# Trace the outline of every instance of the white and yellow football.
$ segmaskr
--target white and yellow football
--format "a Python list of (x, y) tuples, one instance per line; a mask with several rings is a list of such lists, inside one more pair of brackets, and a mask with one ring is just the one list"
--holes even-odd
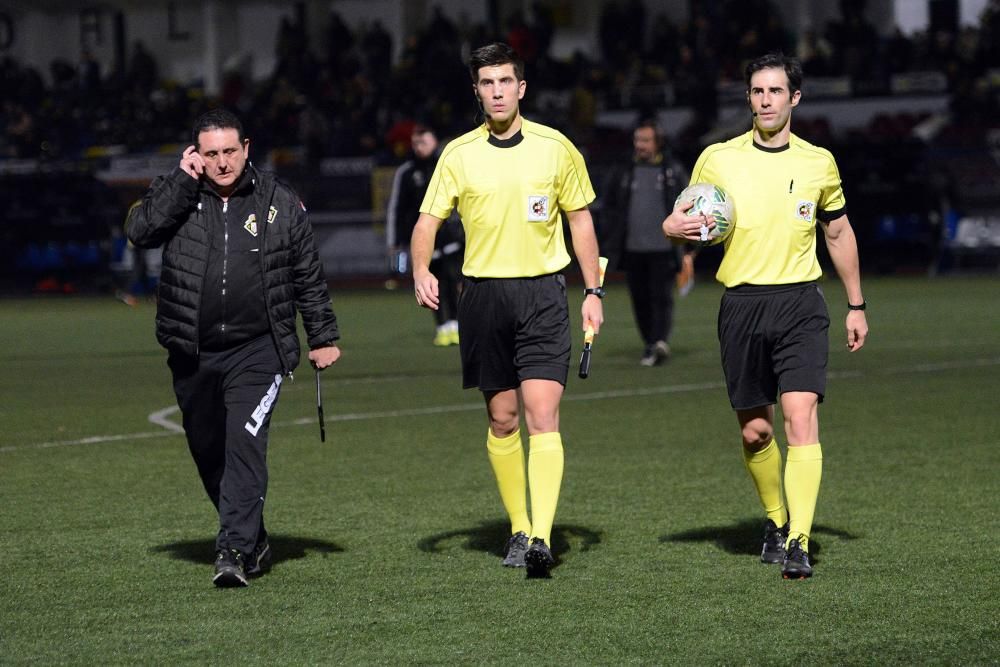
[(732, 198), (719, 186), (708, 183), (698, 183), (687, 186), (676, 199), (675, 206), (681, 202), (691, 201), (695, 204), (686, 212), (690, 215), (704, 215), (711, 221), (715, 223), (715, 227), (711, 229), (706, 225), (702, 227), (700, 242), (705, 245), (713, 245), (724, 241), (732, 232), (736, 222), (736, 211)]

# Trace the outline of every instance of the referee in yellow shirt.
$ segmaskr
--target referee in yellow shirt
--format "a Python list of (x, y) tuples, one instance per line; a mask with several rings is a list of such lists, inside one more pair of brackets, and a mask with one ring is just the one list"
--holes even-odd
[[(559, 431), (559, 406), (568, 374), (571, 346), (565, 276), (560, 273), (569, 263), (560, 212), (565, 213), (586, 288), (581, 310), (584, 329), (589, 323), (597, 333), (603, 321), (597, 242), (588, 205), (596, 198), (581, 153), (559, 132), (521, 117), (519, 103), (526, 91), (523, 61), (510, 46), (496, 42), (473, 51), (469, 62), (474, 94), (485, 117), (484, 124), (450, 142), (443, 151), (429, 185), (410, 243), (417, 304), (435, 310), (439, 305), (438, 279), (428, 270), (436, 232), (457, 206), (467, 236), (463, 268), (465, 284), (459, 307), (460, 347), (464, 388), (477, 387), (484, 395), (489, 422), (486, 448), (504, 506), (511, 520), (511, 535), (505, 547), (503, 565), (527, 568), (528, 577), (547, 576), (555, 561), (549, 545), (563, 471), (563, 446)], [(522, 408), (528, 432), (529, 450), (526, 475), (519, 421)], [(526, 498), (530, 488), (530, 516)]]
[[(729, 192), (737, 206), (736, 227), (725, 243), (725, 254), (716, 277), (726, 286), (718, 317), (718, 332), (729, 397), (742, 431), (744, 460), (767, 516), (761, 561), (781, 564), (784, 579), (801, 579), (812, 575), (808, 546), (822, 471), (822, 454), (819, 440), (818, 407), (825, 394), (829, 317), (820, 285), (821, 268), (816, 255), (816, 222), (823, 230), (829, 254), (846, 292), (846, 347), (853, 352), (863, 347), (868, 333), (855, 235), (848, 219), (838, 168), (831, 152), (806, 142), (790, 132), (791, 113), (801, 99), (802, 69), (797, 59), (770, 53), (746, 65), (745, 78), (754, 127), (747, 133), (706, 148), (696, 163), (690, 182), (714, 183)], [(686, 215), (686, 205), (674, 210), (663, 223), (664, 234), (677, 239), (698, 240), (702, 217)], [(774, 438), (774, 404), (780, 399), (788, 448), (783, 477), (781, 453)]]

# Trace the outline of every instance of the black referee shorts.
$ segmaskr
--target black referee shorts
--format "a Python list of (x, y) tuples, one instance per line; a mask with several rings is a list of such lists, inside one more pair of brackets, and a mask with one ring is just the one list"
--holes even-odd
[(459, 306), (460, 345), (464, 388), (478, 387), (482, 391), (502, 391), (518, 387), (525, 379), (551, 379), (565, 385), (567, 381), (571, 347), (565, 277), (559, 273), (529, 278), (466, 278)]
[(814, 282), (785, 285), (744, 285), (726, 290), (722, 299), (718, 319), (718, 332), (722, 361), (730, 401), (734, 410), (744, 410), (775, 404), (779, 394), (792, 391), (805, 391), (817, 394), (821, 403), (825, 393), (828, 344), (829, 316), (821, 288)]

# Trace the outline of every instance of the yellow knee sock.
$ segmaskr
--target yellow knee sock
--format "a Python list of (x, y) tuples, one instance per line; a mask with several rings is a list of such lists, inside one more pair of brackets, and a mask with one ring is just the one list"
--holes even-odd
[(497, 483), (502, 502), (510, 518), (512, 533), (522, 532), (531, 535), (531, 523), (527, 513), (527, 492), (523, 449), (519, 429), (509, 436), (500, 439), (488, 430), (487, 445), (488, 455)]
[(542, 538), (551, 547), (551, 531), (558, 502), (564, 463), (564, 453), (560, 434), (555, 432), (530, 435), (529, 441), (530, 447), (528, 467), (528, 473), (531, 501), (531, 514), (533, 521), (533, 531), (532, 536)]
[(820, 443), (811, 445), (788, 447), (784, 481), (790, 519), (789, 539), (798, 539), (803, 549), (808, 551), (808, 545), (822, 474), (822, 451)]
[(783, 499), (781, 483), (782, 464), (781, 453), (776, 442), (773, 438), (766, 447), (756, 452), (749, 452), (744, 447), (743, 452), (744, 462), (754, 484), (763, 507), (768, 517), (779, 527), (783, 526), (788, 520), (788, 514)]

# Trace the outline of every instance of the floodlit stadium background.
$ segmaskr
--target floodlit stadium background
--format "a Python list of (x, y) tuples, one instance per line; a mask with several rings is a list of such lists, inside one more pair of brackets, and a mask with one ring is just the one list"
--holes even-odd
[[(303, 2), (108, 0), (98, 3), (0, 0), (0, 342), (0, 665), (352, 664), (873, 664), (995, 664), (1000, 651), (995, 536), (998, 532), (1000, 285), (996, 273), (1000, 238), (999, 3), (909, 0), (856, 2), (660, 2), (313, 0)], [(822, 411), (824, 478), (811, 547), (817, 576), (794, 584), (758, 562), (760, 512), (739, 453), (739, 436), (724, 390), (714, 325), (721, 289), (711, 276), (718, 257), (703, 251), (694, 290), (678, 302), (670, 363), (650, 369), (636, 364), (639, 345), (622, 278), (612, 273), (589, 380), (571, 377), (560, 413), (567, 468), (552, 545), (561, 562), (550, 581), (534, 582), (497, 564), (507, 529), (483, 446), (486, 425), (479, 393), (461, 391), (457, 349), (431, 346), (432, 318), (416, 307), (403, 277), (390, 285), (381, 225), (389, 175), (404, 156), (410, 123), (419, 118), (454, 134), (476, 122), (461, 54), (497, 36), (532, 50), (526, 114), (560, 128), (584, 149), (599, 195), (608, 166), (631, 155), (629, 127), (640, 114), (655, 113), (688, 165), (704, 144), (748, 128), (739, 73), (743, 59), (779, 44), (807, 60), (806, 89), (792, 129), (837, 155), (860, 244), (871, 336), (862, 353), (848, 355), (836, 333), (844, 315), (841, 287), (829, 271), (824, 289), (831, 309), (830, 383)], [(176, 166), (193, 116), (221, 99), (244, 114), (256, 162), (277, 170), (302, 193), (316, 226), (344, 339), (342, 361), (323, 375), (327, 441), (320, 444), (312, 373), (303, 367), (283, 386), (271, 433), (268, 520), (276, 560), (273, 572), (242, 591), (217, 591), (210, 582), (215, 520), (187, 451), (162, 350), (153, 339), (154, 300), (136, 289), (128, 308), (113, 297), (132, 286), (120, 232), (126, 209), (155, 175)]]
[[(382, 222), (392, 171), (406, 156), (410, 128), (415, 121), (432, 123), (445, 138), (464, 132), (477, 121), (463, 59), (472, 47), (494, 39), (508, 39), (528, 60), (525, 114), (561, 129), (585, 152), (599, 198), (608, 166), (630, 155), (629, 130), (640, 115), (657, 115), (677, 154), (690, 166), (703, 145), (748, 128), (741, 68), (749, 58), (777, 48), (801, 56), (806, 74), (803, 102), (794, 114), (793, 131), (836, 154), (867, 270), (935, 272), (995, 267), (1000, 246), (1000, 103), (1000, 7), (989, 0), (845, 0), (838, 2), (547, 1), (409, 2), (398, 0), (275, 3), (271, 2), (117, 0), (91, 6), (48, 0), (29, 4), (0, 0), (0, 78), (5, 92), (0, 150), (0, 185), (7, 211), (0, 261), (0, 286), (18, 291), (112, 291), (127, 282), (129, 267), (120, 228), (127, 208), (153, 177), (174, 167), (197, 113), (220, 103), (243, 115), (255, 163), (276, 170), (299, 190), (311, 212), (330, 279), (381, 279), (388, 272)], [(699, 268), (709, 274), (718, 258), (707, 255)], [(600, 225), (601, 198), (593, 206)]]

